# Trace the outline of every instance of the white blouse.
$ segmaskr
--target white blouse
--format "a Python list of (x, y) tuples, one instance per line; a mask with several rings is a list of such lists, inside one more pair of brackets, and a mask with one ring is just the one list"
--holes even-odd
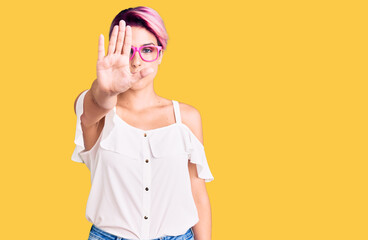
[(150, 130), (143, 130), (132, 126), (127, 123), (116, 114), (116, 107), (106, 114), (104, 127), (95, 145), (89, 150), (85, 152), (80, 117), (83, 111), (83, 103), (86, 89), (77, 100), (76, 109), (77, 118), (75, 140), (76, 145), (72, 157), (73, 161), (85, 163), (91, 173), (91, 187), (86, 208), (86, 216), (87, 220), (106, 232), (128, 239), (145, 240), (168, 236), (175, 236), (183, 234), (191, 227), (195, 225), (199, 220), (197, 209), (192, 195), (190, 177), (188, 166), (188, 160), (196, 164), (198, 176), (208, 182), (214, 180), (208, 165), (203, 145), (187, 126), (181, 122), (179, 105), (177, 101), (172, 100), (175, 115), (176, 123), (166, 126)]

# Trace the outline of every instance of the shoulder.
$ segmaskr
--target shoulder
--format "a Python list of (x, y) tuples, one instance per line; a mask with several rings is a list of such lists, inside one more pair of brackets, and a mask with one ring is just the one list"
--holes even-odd
[(184, 123), (193, 133), (202, 143), (203, 145), (203, 139), (202, 122), (201, 115), (198, 109), (191, 105), (185, 103), (179, 102), (180, 112), (183, 125)]

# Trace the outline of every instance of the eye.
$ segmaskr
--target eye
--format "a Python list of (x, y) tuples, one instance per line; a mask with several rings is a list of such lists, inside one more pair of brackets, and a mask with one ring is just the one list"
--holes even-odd
[(141, 50), (142, 52), (143, 53), (152, 53), (154, 51), (154, 47), (145, 47)]

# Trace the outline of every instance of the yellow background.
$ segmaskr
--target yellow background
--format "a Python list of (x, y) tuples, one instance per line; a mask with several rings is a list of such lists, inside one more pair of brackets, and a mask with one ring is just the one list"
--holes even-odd
[(193, 105), (202, 113), (204, 144), (208, 161), (215, 180), (207, 185), (212, 207), (213, 223), (213, 240), (247, 239), (251, 240), (272, 239), (288, 240), (303, 239), (368, 239), (367, 178), (367, 5), (362, 1), (191, 1), (66, 1), (20, 1), (1, 3), (1, 147), (1, 218), (1, 239), (51, 239), (86, 240), (91, 224), (85, 219), (85, 208), (90, 188), (90, 173), (85, 165), (71, 160), (73, 150), (76, 118), (73, 109), (74, 100), (81, 91), (89, 88), (96, 74), (95, 69), (99, 33), (104, 34), (106, 41), (110, 24), (115, 15), (123, 9), (143, 5), (154, 8), (163, 17), (169, 36), (168, 47), (155, 80), (155, 89), (159, 95)]

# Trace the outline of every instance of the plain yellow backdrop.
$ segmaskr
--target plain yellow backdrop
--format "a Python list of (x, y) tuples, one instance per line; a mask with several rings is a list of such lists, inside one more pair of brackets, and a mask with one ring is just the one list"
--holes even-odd
[(106, 42), (111, 21), (122, 9), (144, 5), (154, 8), (163, 17), (169, 36), (168, 47), (155, 80), (155, 90), (161, 96), (194, 105), (201, 113), (203, 124), (204, 144), (209, 165), (215, 180), (207, 184), (212, 208), (213, 240), (243, 239), (255, 240), (368, 239), (367, 178), (367, 62), (367, 6), (364, 1), (192, 1), (36, 1), (5, 2), (1, 4), (1, 157), (1, 205), (0, 230), (1, 239), (21, 239), (86, 240), (91, 226), (85, 217), (85, 209), (90, 187), (90, 173), (85, 165), (71, 160), (73, 150), (76, 119), (73, 109), (74, 100), (81, 91), (89, 88), (96, 75), (95, 67), (99, 34), (104, 34)]

